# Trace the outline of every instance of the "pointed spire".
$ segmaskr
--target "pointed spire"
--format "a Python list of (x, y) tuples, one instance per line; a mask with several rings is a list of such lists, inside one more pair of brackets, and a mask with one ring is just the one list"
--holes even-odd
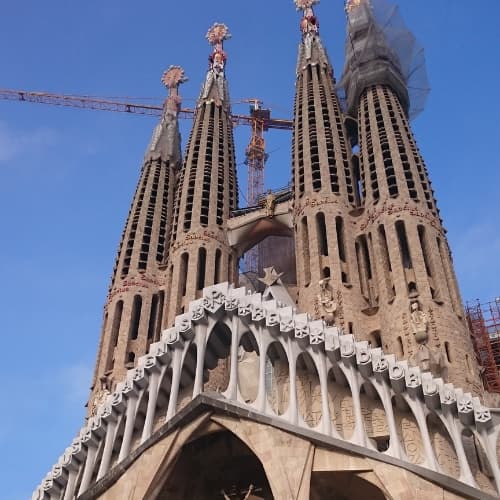
[(225, 68), (227, 59), (227, 55), (224, 50), (223, 45), (224, 41), (231, 37), (228, 27), (221, 23), (216, 23), (207, 31), (206, 38), (213, 47), (213, 51), (209, 56), (209, 66), (204, 84), (203, 85), (199, 105), (207, 101), (213, 101), (219, 106), (227, 101), (227, 86), (225, 76)]
[(164, 85), (169, 91), (169, 95), (164, 101), (162, 117), (155, 129), (149, 146), (146, 153), (146, 158), (155, 158), (160, 157), (165, 161), (169, 160), (172, 165), (180, 164), (181, 160), (181, 144), (177, 118), (180, 108), (182, 100), (179, 94), (179, 85), (187, 81), (187, 77), (185, 77), (183, 68), (179, 66), (170, 66), (163, 74), (161, 80)]
[(321, 64), (330, 65), (328, 57), (319, 36), (319, 23), (313, 9), (314, 5), (319, 3), (319, 0), (294, 0), (297, 10), (303, 11), (303, 16), (300, 22), (300, 28), (302, 35), (302, 42), (299, 48), (299, 55), (297, 69), (297, 73), (304, 69), (307, 64)]

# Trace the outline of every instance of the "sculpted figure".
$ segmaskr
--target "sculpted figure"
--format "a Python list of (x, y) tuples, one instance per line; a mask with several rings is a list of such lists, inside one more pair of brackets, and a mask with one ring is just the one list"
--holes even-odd
[(325, 278), (319, 281), (320, 288), (320, 292), (317, 297), (317, 298), (322, 315), (321, 313), (322, 320), (323, 318), (329, 327), (334, 324), (337, 308), (337, 304), (334, 299), (333, 293), (329, 284), (330, 278)]
[(419, 301), (413, 301), (410, 306), (410, 324), (412, 332), (415, 337), (415, 341), (419, 344), (425, 344), (428, 339), (428, 333), (427, 333), (429, 321), (426, 313), (421, 310)]
[(107, 377), (100, 377), (100, 388), (95, 397), (92, 403), (90, 413), (90, 418), (96, 415), (98, 407), (104, 403), (106, 399), (110, 392), (108, 388), (108, 384)]
[(270, 217), (269, 218), (274, 216), (275, 202), (275, 197), (271, 192), (266, 195), (264, 207), (266, 212), (266, 217)]

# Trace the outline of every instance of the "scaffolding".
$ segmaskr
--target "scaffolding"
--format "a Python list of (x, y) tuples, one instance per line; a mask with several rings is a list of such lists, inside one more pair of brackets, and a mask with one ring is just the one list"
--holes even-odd
[(478, 362), (481, 368), (483, 382), (485, 387), (489, 392), (500, 393), (500, 377), (499, 373), (500, 367), (500, 296), (493, 301), (481, 304), (479, 300), (474, 303), (468, 303), (466, 308), (467, 320)]

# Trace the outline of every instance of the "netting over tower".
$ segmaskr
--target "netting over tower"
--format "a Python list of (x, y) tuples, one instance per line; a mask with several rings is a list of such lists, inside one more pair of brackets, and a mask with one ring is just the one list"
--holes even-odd
[[(424, 51), (402, 19), (398, 7), (384, 0), (347, 0), (346, 5), (347, 18), (346, 59), (343, 76), (339, 85), (339, 91), (349, 111), (354, 107), (357, 98), (366, 87), (378, 83), (399, 83), (402, 88), (397, 89), (401, 99), (410, 118), (415, 118), (424, 108), (430, 90), (427, 75)], [(392, 80), (389, 82), (376, 80)]]

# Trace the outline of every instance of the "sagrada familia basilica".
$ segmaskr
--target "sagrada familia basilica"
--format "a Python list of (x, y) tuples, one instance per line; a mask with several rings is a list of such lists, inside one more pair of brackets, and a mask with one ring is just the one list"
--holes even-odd
[[(258, 206), (238, 207), (235, 149), (226, 71), (228, 27), (215, 23), (206, 34), (212, 50), (186, 149), (182, 155), (178, 121), (180, 106), (179, 86), (185, 79), (182, 67), (172, 66), (162, 76), (169, 95), (147, 150), (119, 248), (108, 294), (86, 422), (35, 491), (32, 500), (317, 499), (497, 498), (500, 486), (497, 446), (500, 424), (494, 397), (484, 391), (465, 319), (450, 252), (428, 173), (409, 124), (412, 108), (409, 66), (388, 31), (377, 21), (377, 0), (347, 0), (347, 36), (344, 72), (338, 83), (321, 38), (313, 0), (294, 0), (301, 17), (293, 117), (291, 191), (263, 197)], [(294, 259), (284, 260), (280, 244), (256, 286), (240, 275), (239, 260), (247, 252), (269, 236), (294, 246)]]

